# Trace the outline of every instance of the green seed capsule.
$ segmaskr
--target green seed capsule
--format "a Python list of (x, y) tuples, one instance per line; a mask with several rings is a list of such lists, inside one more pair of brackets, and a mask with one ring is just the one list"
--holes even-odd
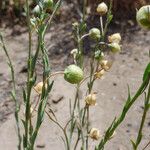
[(150, 5), (145, 6), (141, 7), (137, 13), (136, 17), (137, 21), (141, 27), (148, 29), (150, 29)]
[(44, 0), (43, 3), (45, 9), (48, 9), (52, 7), (53, 5), (53, 0)]
[(70, 65), (65, 69), (64, 74), (64, 79), (70, 83), (72, 84), (76, 84), (80, 83), (83, 79), (84, 75), (83, 76), (83, 72), (81, 68), (75, 65)]
[(112, 49), (110, 50), (114, 53), (116, 53), (121, 51), (121, 48), (119, 44), (117, 43), (112, 43), (107, 45)]
[(100, 34), (100, 30), (97, 28), (93, 28), (89, 31), (89, 35), (91, 39), (95, 40), (99, 40), (101, 36)]

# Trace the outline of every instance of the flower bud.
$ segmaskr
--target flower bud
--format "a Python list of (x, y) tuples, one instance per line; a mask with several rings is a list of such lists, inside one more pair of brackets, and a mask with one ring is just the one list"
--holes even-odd
[(100, 61), (101, 68), (105, 70), (106, 71), (107, 71), (111, 68), (112, 64), (112, 63), (107, 60), (104, 60)]
[(96, 104), (96, 94), (94, 92), (93, 94), (89, 94), (85, 99), (86, 104), (90, 106), (95, 106)]
[(148, 29), (150, 29), (150, 5), (148, 5), (141, 7), (138, 11), (136, 17), (137, 21), (141, 27)]
[(91, 39), (95, 40), (99, 40), (101, 36), (100, 34), (100, 30), (97, 28), (93, 28), (89, 31), (89, 35)]
[(99, 78), (103, 77), (104, 73), (105, 75), (105, 70), (103, 69), (100, 71), (95, 73), (95, 78), (98, 79), (96, 78), (101, 79)]
[(44, 8), (48, 9), (52, 7), (53, 5), (53, 0), (44, 0), (43, 3)]
[(81, 82), (83, 78), (84, 77), (83, 72), (81, 68), (73, 64), (74, 65), (70, 65), (65, 69), (64, 74), (64, 79), (70, 83), (73, 84), (77, 84)]
[(120, 33), (116, 33), (110, 36), (108, 36), (108, 41), (111, 43), (118, 43), (119, 44), (121, 40), (121, 36)]
[(112, 43), (108, 45), (111, 49), (112, 52), (115, 53), (116, 53), (121, 51), (121, 48), (119, 44), (117, 43)]
[(98, 140), (100, 137), (100, 131), (96, 128), (92, 128), (89, 135), (93, 140)]
[[(43, 93), (42, 92), (43, 84), (43, 82), (39, 82), (34, 88), (35, 91), (39, 94)], [(47, 84), (45, 84), (45, 88), (47, 88)]]
[(108, 12), (108, 8), (106, 4), (103, 2), (99, 4), (97, 8), (97, 13), (100, 13), (98, 14), (103, 15), (107, 13)]

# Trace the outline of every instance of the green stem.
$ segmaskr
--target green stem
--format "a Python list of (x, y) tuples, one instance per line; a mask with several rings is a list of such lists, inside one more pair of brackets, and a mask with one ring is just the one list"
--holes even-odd
[(145, 104), (142, 118), (140, 126), (138, 133), (138, 134), (135, 144), (133, 148), (135, 149), (133, 150), (137, 150), (140, 143), (142, 139), (142, 133), (144, 125), (146, 118), (149, 108), (150, 94), (150, 87), (149, 85), (148, 94), (145, 100)]
[(31, 33), (30, 20), (29, 4), (29, 2), (30, 1), (26, 0), (26, 12), (27, 16), (28, 32), (29, 41), (28, 56), (28, 70), (27, 85), (27, 94), (26, 105), (25, 120), (25, 133), (24, 144), (24, 148), (26, 148), (28, 144), (29, 132), (29, 128), (30, 112), (30, 98), (32, 87), (31, 81), (30, 80), (32, 79), (31, 72), (32, 68), (31, 70), (31, 51), (32, 41), (31, 37), (32, 37)]
[(60, 124), (60, 123), (56, 121), (52, 118), (48, 112), (45, 113), (48, 115), (49, 119), (53, 121), (62, 131), (65, 137), (67, 148), (67, 150), (71, 150), (70, 149), (68, 138), (66, 133), (64, 129)]
[(20, 127), (19, 114), (18, 114), (20, 110), (20, 107), (16, 97), (16, 85), (14, 72), (14, 68), (11, 60), (6, 47), (4, 42), (3, 37), (0, 32), (0, 39), (2, 43), (1, 43), (6, 56), (8, 60), (8, 64), (11, 70), (11, 76), (13, 85), (12, 96), (13, 99), (15, 103), (15, 116), (17, 128), (18, 140), (19, 141), (18, 146), (18, 150), (21, 150), (21, 144), (22, 140), (20, 131)]
[(84, 22), (85, 22), (86, 12), (86, 10), (87, 0), (83, 0), (83, 19), (82, 17), (83, 21)]
[(71, 119), (70, 132), (69, 143), (69, 147), (71, 145), (73, 132), (74, 132), (74, 120), (75, 122), (74, 118), (74, 114), (76, 107), (78, 99), (79, 94), (78, 96), (79, 92), (79, 86), (77, 85), (76, 89), (76, 93), (73, 107), (71, 115)]

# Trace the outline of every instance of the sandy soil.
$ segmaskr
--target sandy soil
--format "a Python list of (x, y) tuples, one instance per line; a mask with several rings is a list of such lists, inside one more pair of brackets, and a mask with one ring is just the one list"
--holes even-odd
[[(94, 88), (97, 93), (98, 91), (98, 105), (90, 109), (91, 127), (96, 127), (100, 129), (102, 135), (115, 117), (119, 115), (121, 111), (127, 97), (127, 86), (129, 83), (132, 95), (137, 90), (141, 82), (143, 71), (149, 59), (148, 55), (150, 39), (150, 32), (143, 31), (139, 30), (135, 32), (131, 30), (127, 30), (123, 40), (122, 52), (117, 56), (112, 68), (106, 75), (104, 79), (97, 81)], [(10, 94), (11, 88), (10, 73), (8, 70), (4, 53), (1, 50), (0, 57), (0, 126), (0, 150), (17, 150), (17, 139), (16, 130), (13, 112), (14, 108), (14, 104), (11, 100)], [(132, 108), (129, 112), (123, 124), (118, 128), (116, 132), (116, 136), (106, 145), (106, 150), (128, 150), (132, 149), (130, 139), (135, 139), (139, 126), (140, 119), (143, 111), (142, 107), (144, 103), (143, 97), (141, 97)], [(18, 90), (25, 84), (27, 48), (26, 32), (19, 35), (11, 35), (12, 30), (6, 29), (8, 30), (4, 30), (4, 35), (8, 46), (9, 52), (15, 66), (18, 86)], [(50, 96), (49, 103), (54, 110), (58, 119), (63, 125), (69, 118), (68, 106), (69, 104), (69, 99), (73, 99), (73, 96), (76, 88), (66, 82), (60, 75), (59, 77), (55, 77), (55, 84)], [(39, 134), (35, 149), (40, 149), (41, 146), (45, 150), (64, 150), (63, 144), (60, 137), (61, 133), (59, 129), (46, 117)], [(71, 62), (67, 55), (63, 52), (69, 51), (72, 47), (70, 43), (65, 36), (61, 38), (66, 41), (65, 45), (69, 44), (64, 50), (64, 45), (57, 45), (61, 39), (56, 42), (48, 42), (56, 36), (50, 31), (46, 37), (47, 44), (50, 50), (50, 58), (52, 65), (52, 71), (62, 70), (65, 65)], [(145, 124), (143, 140), (139, 148), (142, 149), (145, 144), (150, 140), (150, 115), (149, 115)], [(81, 100), (86, 90), (86, 86), (84, 84), (81, 90)], [(60, 99), (60, 96), (64, 98), (58, 103), (56, 104), (52, 101)], [(18, 96), (20, 101), (22, 101), (21, 92), (19, 92)], [(91, 141), (91, 150), (95, 142)], [(41, 73), (39, 68), (39, 70), (39, 76)], [(68, 34), (70, 37), (70, 32)], [(56, 50), (54, 53), (54, 49)], [(146, 149), (150, 149), (150, 147)]]

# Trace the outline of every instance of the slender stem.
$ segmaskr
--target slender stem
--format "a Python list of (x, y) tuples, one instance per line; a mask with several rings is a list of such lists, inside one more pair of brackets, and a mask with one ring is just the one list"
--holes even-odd
[(104, 30), (103, 23), (103, 19), (101, 15), (100, 17), (100, 21), (101, 31), (102, 37), (104, 37)]
[(87, 132), (86, 145), (86, 150), (88, 150), (89, 144), (88, 143), (88, 139), (89, 127), (89, 106), (87, 106), (87, 131), (85, 132)]
[(80, 40), (82, 41), (83, 39), (89, 36), (89, 33), (88, 33), (84, 35), (83, 35)]
[(146, 118), (149, 108), (150, 94), (150, 87), (149, 85), (148, 93), (147, 97), (146, 97), (144, 109), (142, 118), (140, 126), (138, 133), (138, 135), (134, 146), (134, 150), (137, 150), (140, 143), (142, 139), (142, 133), (144, 125)]
[(71, 116), (72, 120), (71, 119), (70, 133), (69, 141), (69, 145), (71, 145), (72, 137), (74, 130), (73, 128), (74, 124), (74, 115), (77, 103), (78, 98), (79, 94), (78, 96), (79, 92), (79, 86), (77, 85), (75, 98), (73, 107)]
[(86, 15), (86, 10), (87, 0), (83, 0), (83, 19), (82, 17), (84, 23)]
[(58, 0), (58, 1), (55, 6), (56, 6), (51, 16), (50, 15), (46, 22), (46, 30), (48, 27), (48, 25), (51, 25), (53, 19), (57, 11), (61, 4), (62, 0)]
[(15, 79), (14, 68), (11, 60), (6, 47), (4, 42), (3, 37), (0, 32), (0, 38), (3, 49), (8, 60), (8, 64), (11, 70), (11, 76), (13, 85), (12, 96), (13, 99), (15, 103), (15, 115), (17, 130), (19, 144), (18, 142), (18, 150), (21, 150), (21, 144), (22, 140), (21, 135), (20, 128), (19, 113), (18, 115), (20, 108), (20, 107), (16, 97), (16, 83)]
[(67, 146), (67, 150), (71, 150), (70, 149), (68, 138), (66, 133), (64, 129), (60, 124), (60, 123), (55, 120), (50, 116), (48, 112), (45, 111), (50, 120), (52, 120), (57, 126), (58, 124), (58, 126), (62, 131), (65, 137)]
[(53, 73), (48, 76), (44, 82), (45, 83), (52, 77), (58, 75), (63, 75), (64, 73), (64, 71), (60, 71)]
[(113, 17), (112, 16), (112, 11), (111, 13), (112, 9), (113, 0), (110, 0), (110, 4), (109, 9), (107, 14), (107, 18), (106, 23), (103, 29), (104, 29), (102, 40), (103, 41), (107, 31), (108, 27), (108, 26), (110, 23)]
[(76, 150), (80, 139), (80, 134), (78, 134), (77, 140), (74, 147), (74, 150)]
[(31, 75), (31, 51), (32, 41), (31, 36), (32, 38), (30, 23), (30, 17), (29, 6), (29, 2), (30, 1), (26, 0), (26, 12), (27, 16), (28, 32), (29, 41), (28, 56), (28, 70), (27, 85), (27, 96), (26, 105), (25, 120), (25, 135), (24, 142), (24, 146), (27, 147), (28, 141), (29, 128), (30, 112), (30, 97), (32, 88), (30, 80), (32, 78)]

